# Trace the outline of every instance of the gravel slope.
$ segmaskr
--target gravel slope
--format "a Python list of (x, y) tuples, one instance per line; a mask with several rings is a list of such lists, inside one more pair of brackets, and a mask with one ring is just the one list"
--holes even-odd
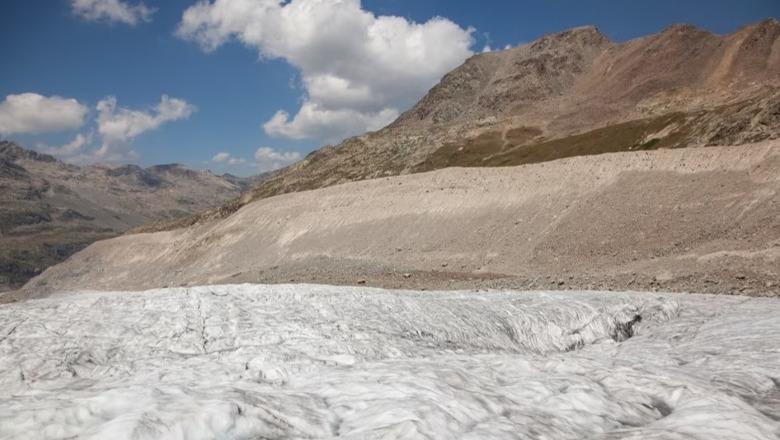
[(441, 170), (436, 172), (351, 183), (313, 191), (278, 196), (250, 204), (226, 219), (175, 231), (130, 235), (98, 242), (29, 282), (23, 295), (41, 296), (53, 291), (91, 289), (143, 289), (167, 286), (251, 282), (310, 282), (422, 288), (511, 287), (577, 288), (650, 289), (777, 295), (780, 286), (780, 140), (736, 148), (719, 147), (608, 154), (510, 168)]

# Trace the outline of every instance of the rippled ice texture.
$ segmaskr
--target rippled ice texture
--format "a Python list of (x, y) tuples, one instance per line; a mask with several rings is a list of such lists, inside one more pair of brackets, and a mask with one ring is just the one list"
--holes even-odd
[(611, 292), (412, 292), (306, 285), (265, 286), (245, 285), (167, 289), (138, 293), (85, 293), (0, 307), (0, 438), (198, 439), (317, 438), (495, 438), (778, 439), (780, 425), (780, 300), (735, 297)]

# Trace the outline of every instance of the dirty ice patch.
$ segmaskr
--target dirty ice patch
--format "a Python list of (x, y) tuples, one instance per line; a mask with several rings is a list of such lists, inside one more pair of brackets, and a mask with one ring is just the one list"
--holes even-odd
[(780, 300), (696, 295), (598, 292), (415, 292), (309, 285), (236, 285), (165, 289), (136, 293), (82, 293), (0, 307), (0, 438), (60, 439), (73, 437), (101, 439), (406, 438), (626, 438), (777, 439), (780, 428)]

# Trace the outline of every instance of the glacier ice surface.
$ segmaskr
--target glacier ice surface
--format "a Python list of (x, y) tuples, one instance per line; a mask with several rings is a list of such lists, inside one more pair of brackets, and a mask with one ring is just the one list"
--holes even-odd
[(145, 292), (84, 292), (0, 307), (0, 439), (140, 439), (377, 438), (606, 439), (777, 439), (780, 434), (780, 300), (682, 294), (592, 292), (419, 292), (311, 285), (232, 285), (162, 289)]

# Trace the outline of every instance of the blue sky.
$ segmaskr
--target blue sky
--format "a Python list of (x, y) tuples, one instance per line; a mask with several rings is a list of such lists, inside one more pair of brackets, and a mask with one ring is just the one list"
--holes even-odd
[(188, 166), (245, 175), (288, 164), (326, 143), (334, 143), (346, 136), (381, 127), (412, 105), (444, 74), (472, 53), (527, 42), (544, 34), (595, 23), (606, 35), (618, 42), (657, 32), (673, 23), (687, 22), (720, 34), (762, 19), (780, 17), (779, 0), (707, 1), (536, 1), (368, 0), (218, 1), (168, 0), (5, 0), (0, 4), (0, 57), (4, 63), (0, 75), (0, 136), (78, 163), (114, 161), (151, 164), (178, 162)]

